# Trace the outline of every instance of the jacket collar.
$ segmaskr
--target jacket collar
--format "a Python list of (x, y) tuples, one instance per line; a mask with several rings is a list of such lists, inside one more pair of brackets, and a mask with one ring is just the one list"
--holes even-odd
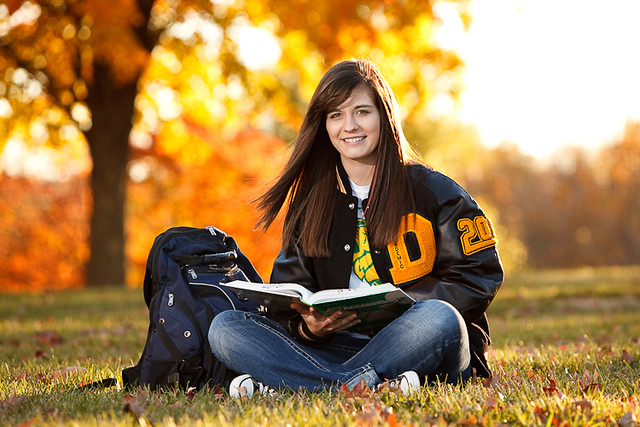
[[(351, 186), (348, 175), (341, 162), (342, 161), (338, 161), (336, 165), (337, 188), (340, 192), (344, 194), (356, 198), (353, 195)], [(368, 204), (369, 198), (367, 197), (362, 203), (362, 208), (365, 209)]]
[(351, 186), (349, 182), (349, 178), (346, 171), (343, 166), (340, 160), (336, 164), (336, 169), (337, 187), (340, 192), (348, 195), (352, 195)]

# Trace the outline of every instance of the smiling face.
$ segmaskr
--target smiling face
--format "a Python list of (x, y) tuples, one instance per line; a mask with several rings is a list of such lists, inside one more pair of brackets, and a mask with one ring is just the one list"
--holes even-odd
[(343, 166), (352, 178), (350, 171), (355, 169), (359, 170), (371, 168), (371, 175), (377, 159), (377, 152), (380, 135), (380, 113), (370, 92), (365, 86), (360, 86), (354, 89), (350, 97), (340, 105), (327, 113), (326, 122), (326, 129), (332, 144), (340, 154)]

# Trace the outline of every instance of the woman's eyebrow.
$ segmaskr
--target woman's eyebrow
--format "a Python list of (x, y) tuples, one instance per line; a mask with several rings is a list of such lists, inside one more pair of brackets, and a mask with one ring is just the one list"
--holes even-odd
[(371, 104), (359, 104), (361, 105), (357, 105), (353, 108), (355, 109), (364, 108), (371, 108), (375, 107)]
[[(349, 107), (354, 109), (367, 108), (374, 108), (374, 105), (372, 104), (360, 104), (353, 107)], [(328, 110), (328, 113), (340, 111), (341, 110), (345, 108), (341, 106), (339, 106)]]

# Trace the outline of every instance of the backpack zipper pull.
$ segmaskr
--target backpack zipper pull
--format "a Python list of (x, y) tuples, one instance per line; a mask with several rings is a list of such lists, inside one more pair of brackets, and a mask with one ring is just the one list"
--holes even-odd
[(191, 269), (187, 270), (187, 272), (192, 278), (193, 279), (197, 279), (198, 277), (195, 271), (193, 270), (195, 269)]
[(174, 302), (174, 294), (170, 293), (168, 296), (168, 306), (173, 306)]

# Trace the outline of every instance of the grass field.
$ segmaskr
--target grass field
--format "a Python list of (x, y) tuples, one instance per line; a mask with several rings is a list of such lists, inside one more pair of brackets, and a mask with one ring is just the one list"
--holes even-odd
[(221, 393), (201, 391), (195, 394), (173, 391), (150, 393), (144, 390), (126, 391), (115, 388), (91, 391), (75, 389), (80, 385), (98, 379), (119, 375), (121, 369), (136, 364), (145, 340), (148, 320), (141, 289), (98, 289), (29, 295), (0, 295), (0, 425), (101, 425), (124, 426), (152, 424), (158, 426), (189, 425), (322, 425), (550, 425), (634, 425), (640, 417), (640, 267), (530, 272), (509, 276), (489, 310), (494, 342), (489, 354), (495, 376), (489, 381), (473, 381), (463, 386), (431, 385), (407, 397), (399, 396), (392, 391), (371, 394), (367, 391), (323, 393), (283, 393), (278, 398), (230, 399)]

